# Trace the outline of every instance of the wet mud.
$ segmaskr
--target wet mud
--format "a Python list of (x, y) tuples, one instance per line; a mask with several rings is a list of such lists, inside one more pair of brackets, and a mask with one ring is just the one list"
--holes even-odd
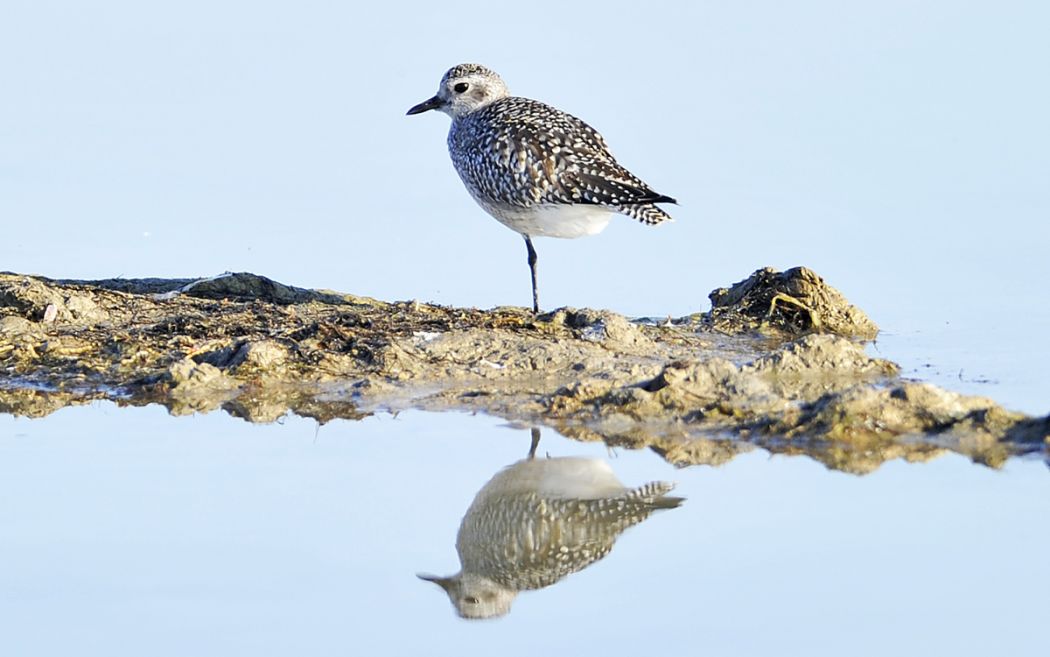
[(815, 273), (803, 267), (781, 272), (766, 268), (731, 286), (711, 292), (712, 311), (681, 318), (632, 320), (608, 311), (565, 308), (538, 315), (517, 306), (484, 310), (382, 300), (288, 286), (254, 274), (240, 273), (199, 280), (123, 279), (79, 282), (0, 272), (0, 412), (38, 418), (63, 407), (105, 398), (121, 405), (163, 404), (175, 415), (221, 410), (253, 422), (273, 422), (289, 412), (323, 422), (407, 409), (480, 411), (522, 423), (551, 427), (573, 438), (654, 450), (676, 465), (721, 464), (756, 446), (778, 453), (804, 454), (836, 469), (865, 474), (889, 459), (925, 460), (950, 450), (995, 467), (1013, 455), (1047, 451), (1050, 420), (1007, 411), (990, 399), (965, 396), (902, 377), (896, 364), (867, 354), (866, 343), (877, 336), (876, 324)]

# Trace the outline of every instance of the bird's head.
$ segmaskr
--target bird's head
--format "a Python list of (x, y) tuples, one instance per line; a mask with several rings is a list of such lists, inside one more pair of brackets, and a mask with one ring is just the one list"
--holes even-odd
[(452, 68), (442, 77), (437, 94), (431, 98), (412, 107), (406, 114), (412, 115), (435, 109), (444, 112), (454, 119), (465, 116), (499, 99), (510, 95), (507, 87), (499, 75), (487, 68), (476, 64), (462, 64)]
[(483, 576), (467, 573), (460, 573), (449, 577), (441, 577), (425, 574), (418, 574), (419, 578), (439, 585), (448, 595), (459, 616), (465, 619), (483, 619), (499, 617), (508, 613), (518, 592), (507, 588)]

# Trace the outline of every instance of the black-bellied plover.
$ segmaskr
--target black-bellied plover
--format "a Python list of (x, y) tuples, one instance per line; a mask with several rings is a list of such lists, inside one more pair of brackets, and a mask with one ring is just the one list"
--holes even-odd
[(623, 532), (645, 520), (658, 510), (678, 508), (684, 498), (668, 496), (674, 485), (666, 482), (652, 482), (630, 490), (619, 481), (607, 463), (597, 459), (566, 457), (523, 460), (500, 471), (479, 491), (461, 522), (456, 541), (462, 571), (452, 576), (418, 575), (443, 587), (461, 617), (475, 619), (506, 615), (519, 591), (545, 588), (605, 557)]
[(676, 203), (671, 197), (656, 192), (615, 160), (601, 135), (582, 120), (536, 100), (510, 96), (506, 85), (496, 73), (478, 64), (461, 64), (445, 72), (436, 95), (408, 110), (408, 116), (436, 109), (448, 114), (453, 121), (448, 135), (448, 148), (456, 170), (475, 201), (493, 217), (525, 238), (531, 275), (534, 312), (539, 312), (536, 272), (536, 255), (531, 236), (573, 238), (596, 234), (605, 228), (613, 214), (622, 214), (653, 226), (671, 218), (656, 203)]

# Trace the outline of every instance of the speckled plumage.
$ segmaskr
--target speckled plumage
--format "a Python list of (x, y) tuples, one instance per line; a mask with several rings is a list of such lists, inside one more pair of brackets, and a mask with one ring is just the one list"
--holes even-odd
[(541, 492), (480, 496), (465, 516), (457, 538), (457, 547), (464, 571), (482, 575), (504, 587), (518, 591), (542, 588), (586, 567), (604, 557), (610, 552), (617, 537), (626, 529), (647, 519), (661, 505), (658, 501), (674, 487), (666, 482), (655, 482), (633, 490), (624, 489), (615, 496), (593, 499), (565, 499), (544, 496)]
[(654, 191), (615, 160), (601, 135), (587, 124), (573, 116), (538, 101), (517, 97), (506, 97), (495, 101), (453, 122), (448, 137), (448, 147), (454, 166), (471, 195), (490, 213), (498, 213), (506, 207), (524, 209), (542, 205), (562, 205), (583, 204), (600, 206), (652, 225), (671, 218), (653, 203), (674, 201)]
[(476, 64), (461, 64), (444, 73), (436, 96), (408, 110), (411, 115), (436, 108), (453, 118), (447, 141), (452, 163), (469, 193), (490, 215), (525, 237), (533, 279), (534, 310), (538, 310), (535, 276), (535, 253), (529, 236), (572, 238), (594, 234), (604, 229), (613, 214), (622, 214), (653, 226), (671, 218), (656, 203), (675, 203), (674, 198), (658, 193), (616, 161), (602, 136), (584, 121), (544, 103), (526, 98), (511, 96), (503, 80), (495, 72)]
[(506, 614), (518, 592), (549, 586), (607, 556), (621, 533), (649, 517), (655, 510), (676, 508), (683, 499), (667, 496), (674, 484), (656, 481), (634, 489), (624, 488), (604, 461), (581, 458), (557, 458), (520, 461), (497, 474), (479, 491), (460, 524), (456, 545), (462, 568), (459, 574), (445, 578), (425, 576), (443, 587), (461, 615), (474, 619)]

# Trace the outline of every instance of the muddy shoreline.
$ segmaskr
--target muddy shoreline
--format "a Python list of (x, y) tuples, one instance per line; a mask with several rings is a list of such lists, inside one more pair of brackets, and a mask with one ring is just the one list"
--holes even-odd
[(564, 308), (536, 316), (524, 308), (468, 309), (409, 302), (388, 302), (345, 294), (291, 287), (254, 274), (229, 274), (208, 279), (60, 280), (10, 273), (0, 275), (0, 412), (39, 418), (65, 406), (106, 399), (121, 405), (163, 404), (173, 415), (221, 410), (253, 422), (272, 422), (289, 412), (323, 421), (408, 409), (481, 411), (517, 422), (550, 427), (577, 439), (655, 450), (674, 465), (720, 464), (756, 446), (778, 453), (805, 454), (835, 469), (864, 474), (892, 457), (924, 461), (948, 450), (996, 467), (1013, 455), (1047, 451), (1050, 420), (1007, 411), (987, 398), (964, 396), (900, 376), (896, 364), (867, 355), (864, 343), (877, 336), (877, 325), (811, 270), (799, 268), (781, 272), (763, 268), (735, 285), (711, 292), (712, 311), (682, 318), (632, 320), (608, 311)]

